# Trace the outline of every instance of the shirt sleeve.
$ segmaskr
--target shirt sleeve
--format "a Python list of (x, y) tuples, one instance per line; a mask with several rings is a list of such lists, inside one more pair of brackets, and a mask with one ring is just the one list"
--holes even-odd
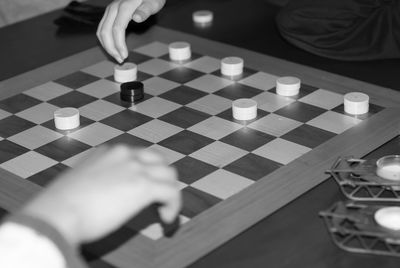
[(18, 214), (10, 217), (0, 226), (0, 267), (27, 268), (84, 268), (86, 267), (76, 249), (69, 245), (57, 230), (42, 220), (23, 214)]

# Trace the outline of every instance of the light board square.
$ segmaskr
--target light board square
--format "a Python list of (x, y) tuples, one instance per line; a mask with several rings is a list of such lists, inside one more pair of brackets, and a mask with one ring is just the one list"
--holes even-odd
[(81, 115), (86, 117), (95, 121), (99, 121), (103, 119), (121, 111), (125, 109), (124, 108), (120, 106), (114, 104), (107, 101), (102, 100), (98, 100), (93, 102), (79, 108), (80, 113)]
[(253, 99), (258, 102), (258, 108), (264, 110), (268, 112), (273, 112), (282, 108), (296, 101), (293, 98), (280, 96), (276, 94), (269, 92), (264, 92), (252, 98)]
[(342, 104), (343, 102), (343, 95), (333, 92), (322, 89), (319, 89), (298, 100), (299, 101), (316, 106), (322, 108), (330, 110)]
[(27, 95), (35, 98), (42, 101), (47, 101), (65, 94), (71, 91), (72, 91), (72, 89), (68, 87), (62, 85), (58, 83), (50, 82), (46, 83), (38, 86), (28, 90), (23, 93)]
[(212, 93), (233, 84), (234, 82), (230, 80), (223, 78), (215, 76), (216, 75), (207, 74), (191, 81), (185, 84), (187, 86), (203, 91), (208, 93)]
[(179, 86), (180, 86), (180, 84), (163, 78), (157, 77), (153, 77), (143, 82), (145, 90), (148, 94), (155, 95), (159, 95)]
[(263, 90), (269, 90), (275, 87), (276, 85), (276, 80), (280, 77), (269, 74), (262, 72), (258, 72), (244, 79), (239, 81), (239, 83), (253, 87)]
[(182, 106), (178, 104), (158, 97), (154, 97), (150, 99), (133, 106), (130, 109), (154, 118), (157, 118), (172, 111), (177, 109), (178, 108)]
[(133, 129), (128, 132), (130, 134), (136, 136), (154, 143), (156, 143), (177, 133), (183, 130), (184, 129), (179, 127), (157, 119), (155, 119), (139, 126)]
[(228, 99), (227, 99), (213, 94), (209, 94), (195, 101), (194, 101), (187, 105), (189, 107), (208, 114), (215, 115), (220, 113), (226, 110), (232, 106), (232, 101)]
[(108, 126), (99, 122), (96, 122), (84, 128), (67, 135), (70, 137), (92, 146), (96, 146), (109, 140), (123, 133), (123, 132), (114, 128)]
[(166, 159), (166, 163), (170, 165), (171, 164), (185, 157), (186, 156), (182, 154), (177, 152), (177, 151), (172, 150), (160, 145), (156, 144), (153, 145), (145, 149), (147, 150), (151, 150), (156, 152), (160, 154)]
[(114, 67), (116, 64), (110, 61), (106, 60), (105, 60), (98, 63), (83, 69), (81, 70), (89, 74), (96, 76), (100, 78), (105, 78), (110, 76), (113, 75), (114, 71)]
[(160, 59), (152, 59), (150, 60), (142, 63), (138, 65), (138, 70), (143, 71), (141, 72), (147, 73), (153, 75), (159, 75), (166, 72), (171, 70), (177, 67), (177, 64)]
[(73, 156), (61, 162), (64, 164), (70, 167), (74, 168), (85, 160), (97, 149), (95, 148), (91, 148), (87, 150)]
[(302, 123), (295, 120), (274, 114), (270, 114), (248, 125), (248, 127), (267, 133), (277, 137), (281, 136), (294, 129), (301, 125), (302, 125)]
[(58, 109), (60, 109), (58, 107), (48, 103), (41, 103), (28, 109), (22, 111), (16, 114), (18, 116), (22, 118), (30, 121), (37, 124), (41, 124), (50, 120), (54, 118), (54, 112)]
[(228, 144), (218, 141), (212, 143), (189, 155), (192, 157), (220, 168), (236, 160), (247, 154), (246, 151)]
[(134, 49), (134, 51), (151, 57), (159, 57), (163, 55), (168, 53), (168, 45), (160, 42), (154, 41), (156, 42), (153, 42), (143, 46), (136, 49)]
[(1, 164), (0, 167), (21, 177), (22, 178), (27, 178), (58, 163), (58, 162), (50, 158), (33, 151), (30, 151), (26, 153)]
[(51, 142), (63, 136), (63, 135), (59, 133), (39, 125), (38, 125), (31, 128), (8, 138), (8, 140), (27, 148), (33, 150), (43, 145)]
[(84, 86), (76, 90), (89, 95), (98, 98), (103, 98), (112, 94), (120, 91), (120, 85), (117, 83), (108, 80), (103, 79), (99, 80)]
[(206, 73), (211, 73), (219, 69), (221, 65), (221, 61), (218, 59), (212, 57), (206, 56), (204, 56), (200, 58), (185, 64), (186, 67), (199, 71)]
[(1, 109), (0, 110), (0, 120), (1, 120), (11, 115), (12, 114), (8, 112)]
[(238, 175), (225, 170), (220, 169), (216, 171), (191, 184), (192, 187), (213, 195), (222, 199), (226, 199), (235, 194), (236, 194), (249, 186), (255, 182)]
[(352, 117), (346, 115), (331, 111), (327, 111), (319, 116), (307, 122), (307, 124), (315, 127), (335, 133), (339, 134), (361, 122), (361, 120), (356, 118)]
[(263, 157), (285, 165), (311, 150), (310, 148), (282, 139), (278, 138), (256, 149), (253, 153)]
[(228, 135), (242, 127), (241, 125), (218, 117), (211, 117), (198, 123), (187, 129), (191, 131), (213, 139), (217, 140)]

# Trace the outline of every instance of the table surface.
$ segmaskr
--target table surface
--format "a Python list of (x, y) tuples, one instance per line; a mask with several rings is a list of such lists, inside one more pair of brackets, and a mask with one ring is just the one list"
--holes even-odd
[[(344, 199), (334, 181), (329, 179), (302, 196), (190, 266), (195, 267), (354, 267), (397, 267), (400, 259), (391, 257), (385, 257), (347, 253), (339, 249), (332, 243), (318, 212), (327, 208), (336, 201)], [(155, 24), (208, 38), (310, 66), (382, 86), (396, 89), (400, 82), (400, 76), (396, 73), (400, 66), (400, 60), (385, 60), (353, 63), (325, 59), (312, 55), (293, 47), (280, 38), (274, 24), (274, 17), (279, 8), (261, 0), (248, 0), (244, 6), (244, 1), (237, 0), (227, 1), (217, 0), (194, 1), (170, 0), (162, 12), (147, 23), (138, 27), (134, 25), (130, 30), (141, 31)], [(97, 45), (93, 30), (74, 32), (60, 31), (51, 21), (60, 16), (60, 12), (56, 11), (30, 20), (0, 29), (0, 57), (3, 63), (0, 73), (0, 81), (6, 79)], [(215, 17), (212, 27), (201, 29), (189, 24), (180, 23), (181, 17), (190, 16), (193, 10), (210, 9), (214, 11)], [(373, 157), (400, 152), (400, 137), (383, 146), (368, 157)], [(95, 2), (103, 4), (109, 1), (101, 0)]]

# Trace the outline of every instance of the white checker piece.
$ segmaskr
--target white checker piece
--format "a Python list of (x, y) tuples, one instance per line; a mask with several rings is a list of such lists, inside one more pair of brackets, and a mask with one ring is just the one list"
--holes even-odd
[(157, 143), (183, 130), (183, 129), (179, 127), (157, 119), (150, 121), (135, 128), (128, 132), (130, 134), (151, 142), (156, 143)]
[(70, 92), (72, 91), (72, 89), (59, 84), (54, 82), (49, 82), (42, 85), (35, 87), (24, 92), (24, 94), (35, 98), (42, 101), (47, 101), (55, 98)]
[(187, 105), (186, 106), (208, 114), (215, 115), (221, 113), (221, 112), (226, 110), (231, 107), (232, 103), (232, 101), (230, 100), (216, 95), (210, 94), (192, 102)]
[(116, 129), (106, 125), (99, 122), (96, 122), (84, 128), (67, 135), (70, 137), (92, 146), (96, 146), (105, 142), (123, 133), (122, 131)]
[(220, 168), (221, 168), (230, 163), (242, 157), (248, 153), (247, 151), (219, 141), (216, 141), (196, 151), (190, 155), (192, 157)]
[[(163, 237), (164, 237), (163, 232), (163, 230), (161, 224), (157, 223), (154, 223), (139, 231), (141, 234), (153, 240), (157, 240)], [(189, 221), (190, 219), (182, 215), (179, 215), (179, 219), (180, 225), (182, 225)]]
[(146, 61), (138, 65), (138, 70), (143, 72), (146, 73), (156, 76), (171, 70), (178, 67), (179, 65), (175, 63), (170, 62), (160, 59), (152, 59), (147, 61)]
[(311, 93), (300, 99), (298, 100), (304, 103), (310, 104), (318, 107), (330, 110), (342, 104), (343, 104), (343, 95), (325, 90), (323, 89), (319, 89)]
[(356, 125), (361, 122), (361, 120), (356, 118), (335, 112), (331, 111), (327, 111), (319, 116), (307, 122), (307, 124), (321, 129), (329, 131), (334, 133), (339, 134)]
[(276, 76), (262, 72), (259, 72), (239, 81), (239, 83), (246, 85), (263, 90), (269, 90), (275, 87), (276, 85), (276, 79), (278, 79), (278, 76)]
[(160, 77), (153, 77), (143, 82), (145, 92), (152, 95), (159, 95), (179, 86), (181, 85), (177, 83)]
[(158, 97), (154, 97), (150, 99), (133, 106), (130, 109), (146, 115), (154, 118), (158, 118), (159, 117), (175, 110), (182, 106), (178, 104)]
[(79, 108), (80, 114), (85, 117), (91, 119), (95, 121), (99, 121), (103, 119), (121, 111), (125, 109), (124, 108), (120, 106), (114, 104), (107, 101), (101, 100), (97, 100)]
[(192, 187), (213, 195), (222, 199), (226, 199), (236, 194), (249, 186), (255, 182), (245, 178), (241, 176), (222, 169), (219, 169), (212, 173), (191, 184)]
[(88, 95), (93, 96), (97, 98), (103, 98), (112, 94), (120, 91), (120, 87), (119, 84), (108, 80), (102, 79), (97, 81), (96, 81), (80, 88), (76, 90), (79, 91)]
[(268, 114), (268, 115), (248, 125), (249, 128), (255, 129), (274, 136), (277, 137), (281, 136), (287, 133), (303, 124), (301, 122), (274, 114)]
[(138, 48), (134, 49), (134, 51), (151, 57), (159, 57), (164, 55), (168, 53), (168, 45), (160, 42), (158, 42), (156, 41)]
[(96, 76), (100, 78), (105, 78), (113, 75), (115, 63), (111, 62), (112, 61), (105, 60), (93, 65), (86, 68), (82, 69), (83, 72)]
[(22, 111), (16, 114), (18, 116), (25, 119), (37, 124), (41, 124), (50, 120), (53, 119), (54, 113), (59, 107), (53, 105), (48, 103), (41, 103), (28, 109)]
[(273, 112), (278, 110), (296, 101), (293, 98), (280, 96), (276, 94), (269, 92), (264, 92), (252, 98), (253, 100), (257, 101), (258, 105), (258, 108), (264, 110), (268, 112)]
[(54, 165), (58, 163), (58, 162), (50, 158), (33, 151), (28, 152), (10, 160), (1, 164), (0, 167), (23, 178), (27, 178)]
[(1, 120), (10, 116), (12, 114), (8, 112), (1, 109), (0, 110), (0, 120)]
[(215, 75), (208, 74), (203, 76), (202, 76), (187, 83), (185, 85), (208, 93), (213, 93), (234, 83), (233, 81), (223, 78), (215, 76)]
[(97, 148), (91, 148), (87, 150), (73, 156), (63, 161), (62, 164), (66, 165), (72, 168), (76, 167), (79, 164), (83, 161), (87, 159), (96, 149)]
[(38, 125), (22, 132), (15, 134), (7, 139), (26, 148), (33, 150), (39, 147), (58, 139), (64, 136), (59, 133), (39, 125)]
[(151, 150), (156, 152), (160, 154), (166, 159), (166, 163), (169, 165), (185, 157), (186, 156), (182, 154), (164, 147), (157, 144), (155, 144), (151, 146), (146, 148), (146, 150)]
[(241, 128), (242, 126), (241, 125), (221, 118), (215, 117), (211, 117), (198, 123), (187, 129), (191, 131), (216, 140), (220, 139), (228, 135)]
[(211, 73), (219, 69), (220, 67), (220, 60), (208, 56), (204, 56), (200, 58), (199, 58), (184, 65), (184, 66), (189, 68), (195, 70), (205, 73)]
[(254, 155), (255, 154), (263, 157), (285, 165), (296, 159), (311, 150), (310, 148), (282, 139), (278, 138), (260, 147), (253, 151)]

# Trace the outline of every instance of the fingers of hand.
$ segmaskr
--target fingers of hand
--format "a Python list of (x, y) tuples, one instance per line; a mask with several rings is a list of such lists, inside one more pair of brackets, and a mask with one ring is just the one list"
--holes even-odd
[(139, 23), (145, 21), (149, 16), (154, 14), (158, 12), (164, 5), (165, 4), (165, 0), (143, 0), (143, 2), (137, 9), (133, 15), (132, 18), (134, 21)]
[(169, 223), (173, 222), (178, 215), (181, 209), (182, 204), (181, 195), (177, 183), (162, 183), (158, 182), (152, 189), (151, 194), (153, 199), (152, 202), (158, 202), (162, 204), (159, 209), (159, 213), (161, 218), (164, 222)]

